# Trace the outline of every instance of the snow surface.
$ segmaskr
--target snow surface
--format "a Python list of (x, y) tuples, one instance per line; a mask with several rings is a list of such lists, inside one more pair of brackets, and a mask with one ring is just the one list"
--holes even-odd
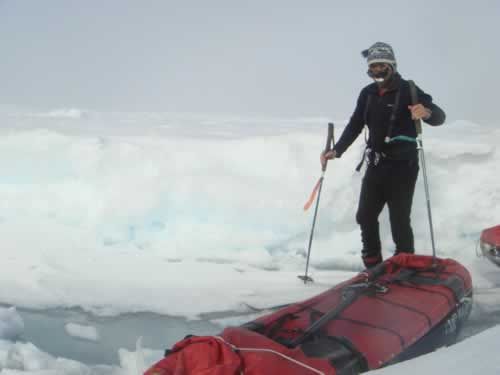
[[(312, 250), (310, 272), (316, 283), (305, 286), (296, 276), (303, 273), (313, 210), (304, 213), (301, 208), (320, 175), (319, 154), (323, 146), (328, 118), (241, 118), (162, 113), (102, 113), (73, 109), (56, 109), (47, 113), (1, 112), (0, 147), (0, 245), (3, 257), (0, 263), (0, 301), (6, 308), (0, 310), (0, 366), (6, 374), (24, 373), (113, 374), (132, 374), (162, 357), (160, 350), (145, 348), (134, 352), (119, 350), (120, 366), (94, 366), (51, 356), (31, 344), (16, 340), (25, 329), (15, 307), (37, 309), (78, 307), (98, 315), (115, 316), (122, 313), (147, 311), (198, 320), (200, 315), (216, 311), (241, 310), (244, 302), (261, 308), (311, 297), (361, 270), (359, 230), (354, 219), (362, 174), (353, 171), (363, 150), (362, 135), (341, 159), (331, 162), (326, 173)], [(487, 278), (478, 265), (496, 270), (483, 259), (476, 259), (475, 249), (481, 230), (499, 223), (500, 190), (495, 176), (500, 159), (498, 149), (499, 130), (462, 120), (436, 128), (424, 127), (424, 140), (438, 255), (457, 259), (469, 268), (478, 291), (496, 287), (498, 279)], [(451, 371), (455, 375), (478, 373), (476, 363), (481, 362), (480, 374), (500, 374), (496, 350), (498, 326), (447, 349), (373, 373), (390, 374), (398, 372), (439, 374)], [(412, 217), (418, 253), (431, 254), (425, 196), (420, 174)], [(385, 257), (391, 256), (393, 248), (385, 211), (380, 220)], [(97, 340), (91, 327), (68, 325), (71, 334)], [(500, 311), (500, 295), (492, 293), (480, 308)], [(346, 122), (335, 121), (337, 137)]]

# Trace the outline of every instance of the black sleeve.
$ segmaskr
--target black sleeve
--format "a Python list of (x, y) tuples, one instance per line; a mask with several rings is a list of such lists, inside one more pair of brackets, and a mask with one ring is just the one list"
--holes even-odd
[(417, 90), (419, 102), (427, 108), (431, 110), (431, 115), (428, 120), (423, 120), (428, 124), (434, 126), (442, 125), (445, 121), (446, 117), (445, 113), (440, 107), (433, 103), (431, 96), (427, 94), (423, 91), (417, 86)]
[(337, 157), (340, 157), (355, 140), (363, 129), (365, 120), (364, 115), (367, 98), (367, 94), (365, 89), (363, 89), (360, 94), (358, 98), (356, 107), (338, 142), (335, 144), (334, 149), (337, 153)]

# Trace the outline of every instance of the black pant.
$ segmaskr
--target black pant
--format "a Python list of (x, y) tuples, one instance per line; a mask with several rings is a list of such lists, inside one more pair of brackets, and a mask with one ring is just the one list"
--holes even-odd
[(418, 160), (381, 160), (377, 165), (369, 164), (362, 182), (359, 204), (356, 219), (360, 226), (363, 246), (362, 256), (367, 267), (378, 263), (382, 260), (378, 218), (385, 204), (388, 205), (392, 237), (396, 247), (396, 252), (414, 252), (414, 240), (410, 220), (411, 209), (414, 192), (419, 170)]

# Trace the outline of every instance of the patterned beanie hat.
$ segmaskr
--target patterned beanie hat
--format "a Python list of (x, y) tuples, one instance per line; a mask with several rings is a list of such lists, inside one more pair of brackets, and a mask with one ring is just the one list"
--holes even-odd
[(389, 44), (381, 42), (377, 42), (367, 49), (362, 51), (362, 56), (366, 58), (368, 65), (375, 63), (385, 63), (390, 64), (393, 68), (396, 72), (397, 65), (395, 56), (392, 48)]

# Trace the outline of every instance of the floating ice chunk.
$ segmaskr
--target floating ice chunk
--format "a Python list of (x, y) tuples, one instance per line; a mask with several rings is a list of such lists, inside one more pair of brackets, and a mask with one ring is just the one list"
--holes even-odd
[(68, 335), (91, 341), (99, 341), (99, 334), (96, 328), (92, 326), (84, 325), (73, 323), (68, 323), (65, 325), (65, 329)]

